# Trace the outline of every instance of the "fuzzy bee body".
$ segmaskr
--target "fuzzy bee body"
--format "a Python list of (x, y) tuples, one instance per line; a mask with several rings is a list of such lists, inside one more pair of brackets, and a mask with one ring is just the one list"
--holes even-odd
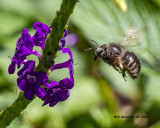
[(107, 63), (110, 65), (112, 65), (114, 69), (118, 71), (119, 73), (119, 69), (120, 69), (124, 79), (126, 77), (125, 73), (126, 69), (134, 80), (136, 78), (138, 77), (140, 72), (141, 66), (140, 60), (138, 58), (133, 52), (128, 51), (127, 52), (121, 44), (111, 43), (108, 44), (103, 44), (97, 47), (95, 51), (95, 58), (94, 60), (98, 59), (96, 58), (101, 58)]
[[(125, 37), (122, 42), (118, 43), (113, 43), (98, 45), (98, 43), (96, 41), (92, 40), (91, 41), (95, 43), (96, 43), (97, 47), (95, 48), (89, 48), (83, 51), (87, 51), (90, 50), (95, 49), (95, 56), (94, 61), (98, 59), (96, 58), (102, 58), (105, 62), (111, 66), (116, 70), (121, 73), (123, 77), (126, 81), (125, 76), (126, 78), (125, 71), (129, 71), (128, 72), (133, 79), (138, 78), (138, 77), (140, 73), (141, 67), (141, 63), (137, 56), (132, 52), (125, 50), (124, 46), (130, 46), (137, 45), (140, 40), (140, 35), (136, 29), (128, 29), (128, 30)], [(120, 72), (119, 70), (120, 68)]]
[(123, 63), (126, 69), (134, 79), (138, 77), (141, 69), (141, 63), (137, 56), (132, 52), (127, 51), (123, 59)]

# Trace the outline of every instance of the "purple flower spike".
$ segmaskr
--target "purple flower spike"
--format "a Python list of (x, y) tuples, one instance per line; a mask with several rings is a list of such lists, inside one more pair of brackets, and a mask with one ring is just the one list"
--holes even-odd
[(27, 61), (24, 65), (24, 66), (18, 73), (19, 78), (17, 79), (17, 83), (20, 89), (20, 90), (24, 91), (24, 95), (26, 99), (31, 100), (33, 99), (34, 95), (35, 94), (42, 99), (43, 98), (44, 98), (46, 93), (43, 87), (40, 87), (40, 85), (44, 85), (49, 80), (48, 76), (46, 72), (36, 72), (35, 69), (35, 61), (31, 60)]
[(34, 42), (35, 46), (40, 46), (42, 49), (43, 51), (45, 47), (45, 41), (46, 43), (47, 36), (50, 32), (50, 27), (45, 24), (40, 22), (36, 22), (33, 26), (35, 30), (37, 30), (35, 34), (32, 38)]
[(21, 66), (23, 60), (24, 61), (28, 55), (30, 55), (32, 52), (34, 45), (33, 41), (30, 34), (29, 35), (28, 31), (26, 27), (22, 33), (22, 35), (18, 40), (16, 44), (17, 45), (16, 48), (15, 54), (12, 59), (11, 63), (8, 70), (9, 74), (13, 74), (15, 71), (15, 66), (17, 65), (18, 70)]
[[(33, 99), (35, 95), (43, 100), (44, 100), (44, 102), (43, 106), (47, 104), (51, 107), (55, 105), (59, 102), (65, 101), (70, 95), (69, 90), (73, 88), (74, 86), (74, 77), (73, 60), (73, 56), (71, 50), (68, 48), (64, 48), (66, 44), (66, 40), (65, 39), (68, 34), (68, 30), (65, 30), (62, 40), (59, 43), (60, 49), (59, 47), (58, 51), (62, 50), (62, 53), (68, 53), (70, 57), (71, 58), (64, 62), (59, 64), (55, 64), (55, 60), (53, 60), (53, 65), (50, 69), (49, 73), (54, 70), (64, 68), (68, 68), (69, 70), (70, 76), (69, 78), (65, 78), (61, 80), (58, 82), (54, 81), (53, 80), (51, 84), (46, 82), (50, 81), (46, 72), (39, 71), (36, 71), (35, 61), (33, 60), (26, 61), (27, 56), (32, 54), (37, 56), (40, 61), (43, 57), (42, 53), (38, 51), (33, 49), (34, 46), (40, 46), (43, 51), (44, 51), (47, 38), (48, 35), (54, 27), (53, 25), (53, 28), (48, 26), (47, 25), (40, 22), (36, 22), (33, 26), (36, 31), (33, 37), (28, 32), (27, 28), (24, 29), (21, 36), (18, 40), (16, 44), (16, 50), (8, 69), (9, 74), (13, 74), (15, 71), (17, 65), (18, 70), (21, 66), (23, 63), (23, 68), (20, 69), (17, 74), (18, 74), (17, 82), (18, 86), (21, 91), (24, 91), (24, 97), (29, 100)], [(41, 85), (45, 85), (45, 88), (42, 86)]]

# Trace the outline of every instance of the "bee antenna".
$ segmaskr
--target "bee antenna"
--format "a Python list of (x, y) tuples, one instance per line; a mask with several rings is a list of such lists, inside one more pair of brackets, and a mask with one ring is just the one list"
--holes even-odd
[(91, 48), (84, 50), (85, 52), (93, 49), (97, 49), (95, 48)]
[(96, 43), (96, 44), (98, 48), (98, 43), (96, 41), (92, 40), (91, 41), (95, 43)]

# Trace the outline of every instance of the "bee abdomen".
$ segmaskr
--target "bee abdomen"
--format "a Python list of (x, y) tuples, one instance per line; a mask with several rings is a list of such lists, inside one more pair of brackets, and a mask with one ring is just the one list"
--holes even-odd
[(141, 63), (137, 56), (132, 52), (129, 52), (127, 51), (123, 58), (123, 64), (125, 67), (125, 68), (129, 73), (132, 77), (133, 78), (137, 78), (139, 75), (141, 68)]

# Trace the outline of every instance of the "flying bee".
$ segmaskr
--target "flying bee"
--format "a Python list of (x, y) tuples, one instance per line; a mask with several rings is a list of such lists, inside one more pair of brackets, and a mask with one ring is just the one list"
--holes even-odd
[[(96, 59), (98, 58), (102, 58), (104, 62), (108, 63), (110, 67), (110, 65), (116, 70), (121, 73), (122, 73), (123, 78), (126, 80), (125, 78), (126, 76), (125, 71), (129, 71), (128, 72), (133, 79), (134, 79), (138, 78), (141, 68), (141, 63), (139, 59), (134, 53), (129, 51), (130, 50), (125, 50), (124, 46), (125, 46), (129, 43), (136, 44), (137, 38), (135, 31), (128, 33), (127, 37), (123, 38), (125, 39), (120, 43), (113, 43), (98, 45), (99, 44), (98, 43), (92, 40), (91, 41), (95, 42), (97, 45), (97, 47), (95, 48), (90, 48), (84, 51), (92, 50), (90, 49), (95, 49), (95, 56), (94, 61), (98, 60)], [(120, 68), (120, 72), (119, 70)]]

